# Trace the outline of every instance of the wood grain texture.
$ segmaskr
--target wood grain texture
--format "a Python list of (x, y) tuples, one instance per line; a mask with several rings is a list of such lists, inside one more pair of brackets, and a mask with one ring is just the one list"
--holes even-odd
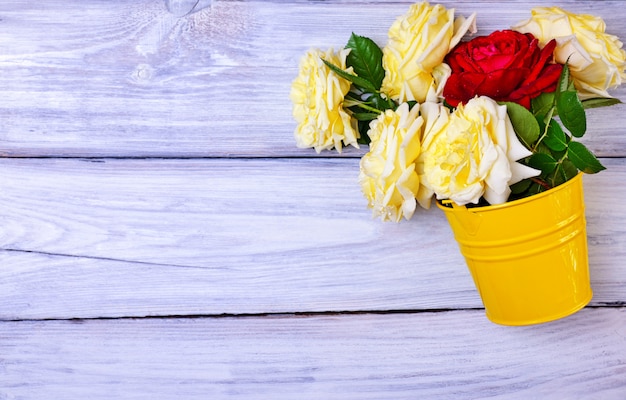
[[(442, 213), (437, 209), (419, 211), (410, 222), (384, 223), (371, 218), (357, 184), (358, 160), (349, 158), (329, 160), (311, 159), (119, 160), (5, 159), (0, 161), (4, 184), (0, 196), (0, 265), (0, 318), (11, 319), (318, 311), (473, 308), (482, 306)], [(591, 273), (595, 293), (593, 305), (614, 304), (626, 301), (626, 270), (622, 267), (626, 249), (626, 212), (621, 205), (620, 185), (610, 192), (603, 189), (626, 179), (626, 162), (622, 159), (604, 159), (609, 170), (585, 178)]]
[(4, 399), (198, 399), (340, 399), (344, 400), (393, 399), (578, 399), (622, 400), (626, 389), (626, 311), (622, 309), (585, 310), (565, 320), (533, 327), (507, 328), (488, 323), (478, 310), (419, 314), (252, 318), (20, 322), (0, 324), (0, 397)]
[[(352, 31), (371, 37), (382, 46), (386, 43), (387, 30), (395, 18), (405, 12), (411, 2), (335, 2), (201, 1), (194, 9), (191, 1), (60, 1), (33, 2), (12, 0), (0, 3), (0, 88), (0, 155), (15, 157), (57, 156), (70, 157), (92, 156), (133, 157), (315, 156), (314, 151), (297, 149), (291, 134), (296, 126), (291, 117), (290, 84), (297, 74), (298, 60), (309, 47), (343, 47)], [(624, 156), (626, 141), (618, 116), (626, 110), (626, 105), (589, 112), (590, 135), (585, 141), (601, 156)], [(478, 13), (480, 33), (503, 29), (528, 17), (531, 4), (527, 2), (508, 2), (505, 8), (497, 2), (443, 2), (465, 16), (474, 11)], [(605, 18), (611, 33), (626, 37), (626, 19), (617, 11), (623, 9), (620, 1), (586, 2), (553, 2), (575, 12), (592, 12)], [(612, 93), (626, 99), (626, 87)], [(349, 150), (348, 155), (359, 156), (364, 152)], [(326, 152), (322, 157), (333, 157), (336, 153)]]
[[(301, 55), (310, 47), (342, 47), (353, 30), (384, 45), (388, 27), (413, 1), (63, 0), (2, 0), (0, 10), (0, 400), (83, 399), (432, 399), (623, 399), (626, 392), (626, 211), (622, 203), (626, 173), (623, 105), (590, 111), (587, 143), (609, 169), (585, 180), (591, 277), (594, 294), (591, 306), (565, 319), (543, 325), (513, 328), (490, 323), (441, 211), (418, 212), (413, 220), (396, 224), (371, 219), (357, 183), (358, 159), (367, 149), (347, 149), (343, 155), (295, 148), (289, 91)], [(442, 1), (465, 15), (476, 10), (481, 34), (504, 28), (527, 17), (531, 7), (544, 1)], [(623, 1), (553, 1), (573, 11), (602, 15), (612, 33), (626, 39)], [(612, 93), (626, 100), (626, 86)]]

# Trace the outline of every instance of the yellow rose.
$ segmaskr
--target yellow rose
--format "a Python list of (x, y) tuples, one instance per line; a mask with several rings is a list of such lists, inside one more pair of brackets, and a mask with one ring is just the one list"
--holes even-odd
[(422, 141), (422, 152), (418, 160), (421, 182), (434, 192), (438, 199), (450, 199), (459, 205), (478, 202), (482, 195), (491, 204), (498, 204), (506, 202), (510, 193), (509, 186), (523, 179), (537, 175), (541, 172), (515, 162), (532, 154), (519, 141), (507, 114), (506, 106), (501, 106), (488, 97), (478, 97), (469, 101), (465, 106), (461, 105), (445, 120), (425, 129)]
[(626, 65), (626, 53), (622, 48), (622, 44), (616, 36), (605, 33), (606, 26), (601, 18), (590, 15), (570, 13), (558, 7), (540, 7), (532, 9), (532, 15), (530, 19), (513, 27), (513, 29), (523, 33), (532, 33), (543, 45), (553, 39), (557, 40), (557, 47), (555, 51), (555, 58), (558, 63), (564, 64), (568, 62), (573, 80), (581, 98), (602, 97), (611, 97), (606, 90), (619, 85), (626, 76), (624, 72)]
[[(305, 148), (313, 147), (318, 154), (323, 150), (335, 148), (341, 153), (342, 144), (359, 147), (357, 141), (359, 135), (357, 123), (343, 107), (344, 96), (349, 92), (351, 83), (332, 72), (323, 62), (321, 58), (345, 70), (346, 66), (346, 60), (349, 50), (345, 49), (337, 53), (330, 49), (325, 53), (320, 50), (311, 49), (302, 57), (299, 68), (299, 75), (292, 83), (290, 95), (293, 105), (293, 116), (298, 124), (294, 134), (298, 147)], [(352, 67), (346, 71), (352, 72)]]
[(402, 103), (396, 111), (387, 110), (370, 123), (369, 135), (372, 140), (370, 144), (370, 151), (361, 158), (359, 180), (363, 192), (368, 201), (368, 206), (373, 209), (373, 215), (384, 220), (400, 221), (403, 217), (407, 220), (411, 218), (416, 208), (416, 198), (420, 185), (419, 177), (415, 169), (415, 162), (420, 153), (420, 140), (423, 121), (419, 114), (419, 105), (415, 105), (410, 111), (407, 103)]
[(420, 114), (424, 121), (422, 132), (422, 152), (416, 162), (416, 169), (420, 178), (420, 188), (416, 196), (418, 203), (424, 208), (429, 208), (435, 191), (429, 186), (425, 180), (424, 163), (424, 155), (423, 151), (435, 135), (447, 129), (449, 123), (450, 111), (441, 102), (425, 102), (420, 105)]
[(467, 19), (460, 17), (454, 20), (454, 9), (447, 9), (441, 5), (430, 6), (428, 2), (420, 2), (412, 5), (406, 14), (398, 18), (392, 25), (388, 33), (388, 43), (383, 49), (383, 66), (386, 73), (381, 90), (394, 100), (401, 102), (414, 100), (421, 102), (428, 100), (437, 101), (432, 95), (439, 95), (450, 71), (439, 69), (438, 73), (433, 74), (434, 70), (443, 63), (444, 57), (460, 40), (468, 30), (475, 32), (475, 14)]

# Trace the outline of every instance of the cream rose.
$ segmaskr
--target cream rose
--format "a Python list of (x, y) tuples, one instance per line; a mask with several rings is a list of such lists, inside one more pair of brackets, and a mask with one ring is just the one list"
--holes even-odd
[(420, 153), (420, 143), (423, 120), (419, 115), (420, 105), (415, 105), (410, 111), (407, 103), (402, 103), (396, 111), (387, 110), (370, 123), (369, 135), (371, 139), (370, 151), (362, 157), (360, 164), (359, 182), (374, 216), (386, 220), (400, 221), (403, 216), (406, 220), (411, 218), (416, 208), (416, 196), (420, 187), (419, 177), (415, 169), (415, 162)]
[[(446, 80), (450, 73), (449, 69), (439, 67), (443, 62), (445, 56), (460, 40), (468, 30), (475, 32), (475, 13), (468, 20), (460, 16), (455, 22), (454, 15), (454, 9), (447, 9), (441, 5), (430, 6), (428, 2), (421, 2), (412, 5), (405, 15), (398, 18), (392, 25), (388, 33), (388, 43), (383, 49), (383, 64), (386, 74), (382, 84), (382, 91), (398, 102), (411, 101), (423, 102), (427, 100), (436, 101), (436, 96), (440, 94)], [(437, 67), (437, 72), (433, 73)]]
[[(358, 148), (357, 140), (359, 136), (357, 123), (343, 107), (344, 96), (349, 92), (351, 83), (335, 74), (323, 62), (321, 58), (341, 68), (346, 70), (346, 58), (350, 50), (345, 49), (339, 52), (334, 52), (332, 48), (325, 52), (315, 49), (311, 49), (300, 60), (299, 74), (292, 83), (290, 95), (293, 105), (293, 116), (298, 124), (294, 134), (298, 147), (305, 148), (313, 147), (318, 154), (323, 150), (335, 148), (341, 153), (342, 145), (351, 145)], [(346, 71), (351, 72), (351, 67)]]
[(532, 10), (531, 18), (511, 28), (522, 33), (532, 33), (543, 45), (552, 39), (556, 39), (557, 45), (555, 52), (555, 60), (562, 64), (568, 63), (574, 83), (582, 98), (601, 97), (611, 97), (606, 90), (621, 84), (625, 76), (624, 72), (626, 65), (626, 53), (622, 48), (622, 44), (616, 36), (605, 33), (606, 25), (600, 17), (590, 15), (570, 13), (558, 7), (539, 7)]
[(525, 166), (515, 161), (532, 154), (519, 141), (507, 114), (506, 106), (501, 106), (488, 97), (478, 97), (469, 101), (465, 106), (461, 105), (449, 115), (449, 119), (425, 129), (422, 144), (422, 152), (418, 160), (421, 182), (435, 193), (438, 199), (450, 199), (459, 205), (478, 202), (482, 196), (491, 204), (498, 204), (506, 202), (510, 193), (510, 185), (529, 177), (539, 175), (540, 171)]

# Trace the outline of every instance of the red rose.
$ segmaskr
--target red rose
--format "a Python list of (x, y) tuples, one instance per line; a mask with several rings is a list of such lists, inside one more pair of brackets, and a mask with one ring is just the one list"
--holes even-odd
[(444, 88), (443, 94), (447, 102), (455, 107), (460, 103), (464, 103), (476, 96), (487, 96), (497, 101), (511, 101), (530, 109), (530, 100), (544, 92), (554, 92), (563, 65), (553, 63), (553, 52), (556, 45), (555, 40), (550, 41), (543, 49), (539, 48), (538, 41), (532, 34), (524, 34), (514, 31), (506, 30), (494, 32), (487, 36), (482, 36), (459, 44), (447, 55), (446, 61), (453, 71)]

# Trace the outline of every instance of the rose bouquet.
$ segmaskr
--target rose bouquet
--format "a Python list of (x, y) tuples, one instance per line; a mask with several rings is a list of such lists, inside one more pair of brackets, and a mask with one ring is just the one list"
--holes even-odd
[(469, 39), (476, 31), (476, 16), (456, 17), (453, 9), (422, 2), (413, 5), (390, 26), (387, 44), (382, 48), (369, 38), (353, 34), (344, 49), (322, 51), (313, 48), (304, 55), (290, 94), (296, 123), (295, 138), (299, 147), (312, 147), (318, 152), (369, 143), (369, 151), (361, 158), (359, 180), (364, 194), (375, 216), (394, 221), (411, 218), (417, 205), (429, 208), (433, 198), (460, 206), (493, 205), (531, 196), (563, 184), (581, 173), (595, 173), (605, 169), (588, 148), (577, 140), (587, 132), (585, 109), (620, 103), (607, 93), (625, 79), (626, 55), (618, 38), (606, 33), (603, 20), (594, 16), (573, 14), (556, 7), (534, 8), (529, 19), (508, 29)]

